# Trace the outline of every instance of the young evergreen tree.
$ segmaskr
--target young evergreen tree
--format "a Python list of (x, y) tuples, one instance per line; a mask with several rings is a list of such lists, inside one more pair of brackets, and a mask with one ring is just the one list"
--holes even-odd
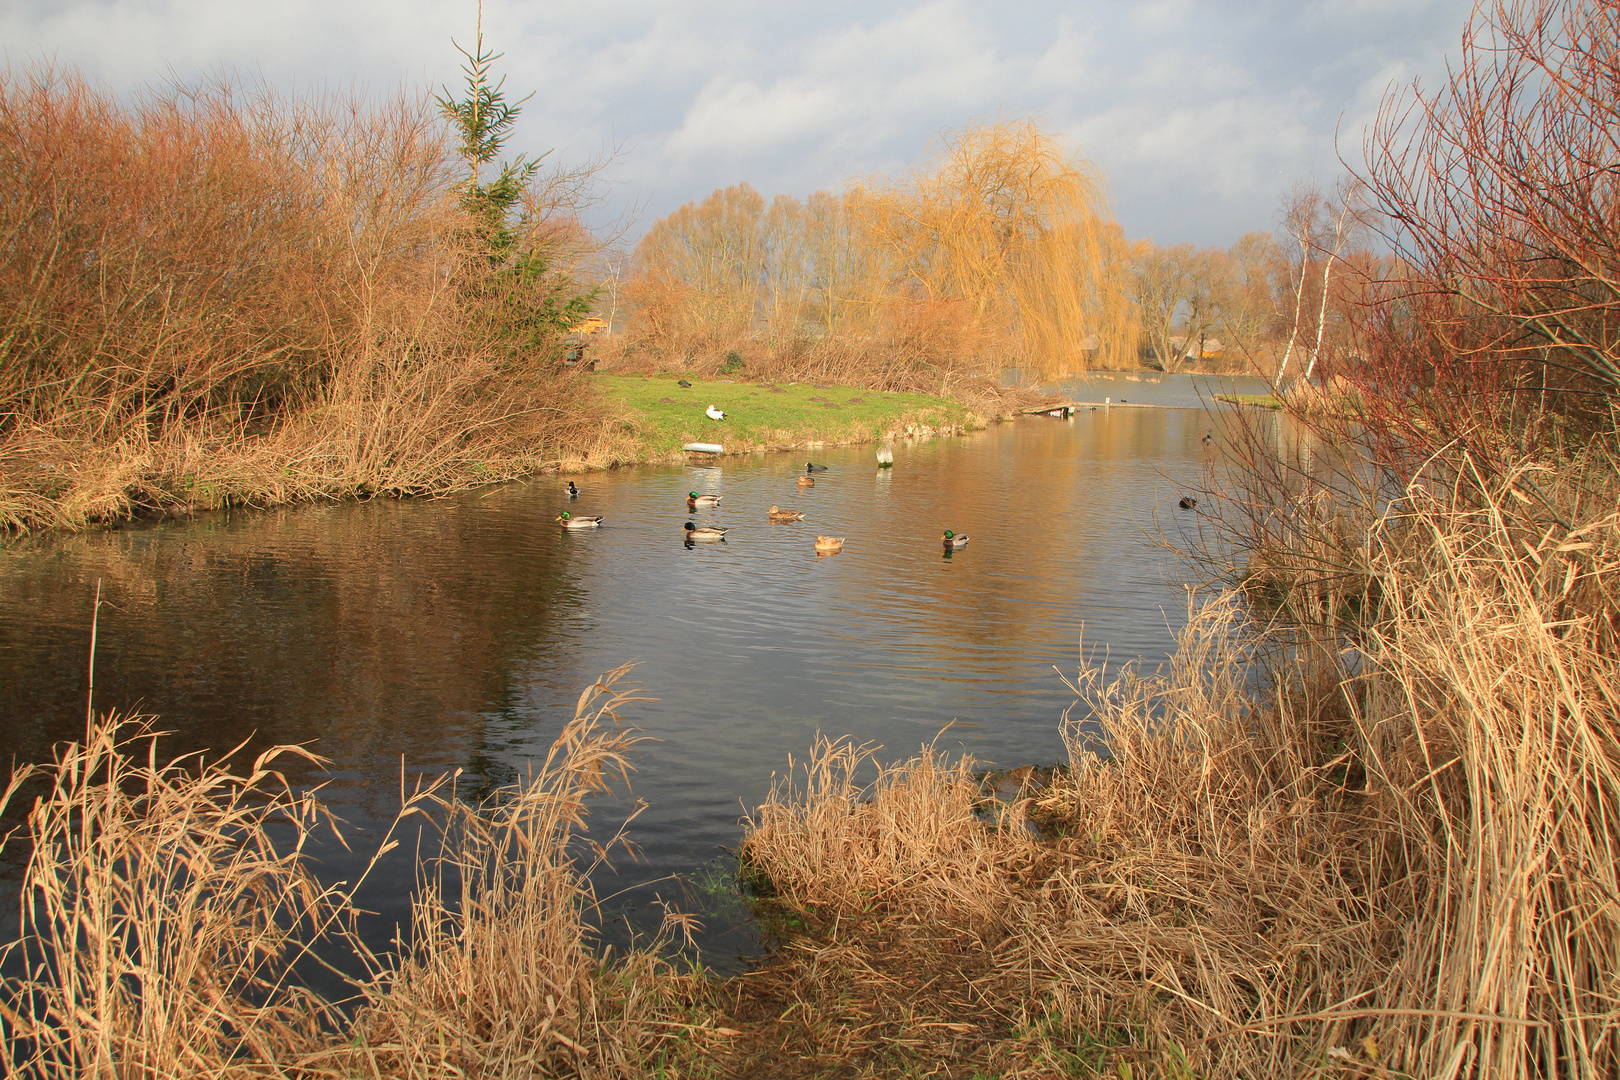
[(499, 338), (528, 355), (554, 350), (559, 338), (590, 314), (597, 290), (582, 290), (569, 274), (552, 269), (553, 255), (541, 238), (543, 222), (524, 199), (549, 152), (533, 158), (525, 154), (500, 162), (493, 175), (485, 181), (486, 170), (499, 158), (524, 103), (533, 95), (509, 103), (504, 96), (505, 77), (492, 78), (493, 64), (505, 54), (487, 51), (481, 33), (481, 17), (473, 51), (455, 46), (465, 59), (465, 96), (458, 99), (447, 89), (435, 99), (458, 136), (468, 175), (461, 185), (461, 205), (471, 219), (473, 262), (465, 286)]

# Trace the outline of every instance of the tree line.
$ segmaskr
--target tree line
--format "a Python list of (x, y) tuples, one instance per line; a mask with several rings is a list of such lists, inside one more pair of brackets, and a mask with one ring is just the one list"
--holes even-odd
[(1135, 337), (1128, 297), (1128, 245), (1107, 208), (1098, 171), (1090, 163), (1065, 153), (1058, 140), (1028, 120), (1004, 120), (942, 135), (931, 161), (901, 179), (868, 178), (837, 193), (819, 192), (804, 200), (780, 195), (770, 202), (746, 183), (718, 190), (700, 203), (689, 203), (653, 225), (636, 247), (628, 290), (631, 338), (687, 358), (747, 341), (780, 351), (812, 342), (883, 343), (922, 339), (930, 351), (984, 367), (1026, 366), (1047, 374), (1063, 374), (1082, 357), (1115, 356), (1129, 350)]
[(1219, 368), (1311, 377), (1321, 356), (1353, 353), (1351, 313), (1369, 281), (1390, 268), (1368, 249), (1367, 209), (1357, 186), (1328, 194), (1301, 184), (1284, 201), (1281, 233), (1253, 231), (1226, 249), (1127, 240), (1109, 209), (1095, 164), (1064, 152), (1060, 140), (1029, 120), (1002, 120), (943, 134), (933, 159), (901, 180), (869, 179), (801, 200), (784, 194), (768, 201), (747, 182), (718, 190), (656, 222), (635, 248), (627, 290), (629, 336), (654, 350), (690, 361), (747, 344), (768, 350), (832, 341), (882, 344), (924, 324), (961, 358), (1056, 378), (1094, 367)]

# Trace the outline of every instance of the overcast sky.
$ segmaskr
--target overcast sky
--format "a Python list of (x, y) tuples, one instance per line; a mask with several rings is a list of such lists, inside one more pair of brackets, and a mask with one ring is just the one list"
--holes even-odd
[[(1390, 84), (1441, 79), (1472, 4), (1457, 0), (1098, 0), (981, 2), (882, 0), (656, 2), (652, 0), (486, 0), (482, 25), (513, 97), (533, 91), (510, 147), (577, 162), (617, 145), (610, 209), (640, 208), (632, 236), (682, 203), (744, 179), (766, 194), (806, 195), (866, 174), (900, 172), (924, 159), (933, 134), (998, 115), (1035, 115), (1105, 170), (1117, 216), (1131, 237), (1226, 246), (1249, 229), (1275, 228), (1280, 195), (1299, 177), (1331, 184), (1341, 171), (1336, 154), (1358, 161), (1363, 130)], [(286, 89), (344, 87), (437, 89), (460, 79), (452, 39), (471, 45), (477, 0), (0, 0), (0, 41), (11, 66), (54, 58), (115, 89), (227, 70)]]

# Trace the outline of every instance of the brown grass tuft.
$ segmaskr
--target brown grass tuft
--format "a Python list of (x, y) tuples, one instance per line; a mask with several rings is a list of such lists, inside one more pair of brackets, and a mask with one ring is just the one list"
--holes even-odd
[(5, 1075), (51, 1077), (199, 1075), (227, 1069), (246, 1076), (286, 1059), (287, 1050), (319, 1043), (341, 1018), (336, 1008), (299, 989), (290, 976), (293, 964), (325, 936), (349, 932), (347, 895), (316, 883), (302, 852), (323, 813), (312, 795), (295, 793), (275, 769), (280, 758), (319, 761), (300, 747), (275, 747), (258, 756), (245, 772), (234, 771), (230, 755), (209, 765), (191, 758), (159, 766), (150, 722), (110, 715), (92, 726), (84, 743), (62, 747), (50, 765), (14, 770), (0, 808), (41, 781), (48, 785), (29, 812), (24, 840), (30, 845), (18, 937), (5, 946), (3, 960), (10, 975), (0, 985), (0, 1026), (8, 1052)]

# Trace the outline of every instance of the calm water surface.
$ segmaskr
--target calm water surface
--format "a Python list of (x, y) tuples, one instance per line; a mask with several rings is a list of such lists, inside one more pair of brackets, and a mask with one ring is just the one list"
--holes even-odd
[[(828, 469), (809, 490), (795, 485), (807, 454), (722, 459), (720, 467), (645, 466), (577, 478), (585, 494), (571, 503), (551, 476), (436, 501), (351, 503), (243, 514), (43, 541), (0, 553), (0, 753), (12, 760), (44, 760), (52, 743), (82, 731), (90, 613), (98, 579), (103, 591), (95, 674), (98, 705), (157, 714), (175, 750), (306, 740), (333, 762), (326, 797), (358, 831), (379, 829), (397, 805), (400, 774), (465, 769), (475, 784), (509, 781), (556, 736), (580, 692), (601, 673), (634, 659), (633, 683), (655, 700), (633, 705), (628, 719), (657, 741), (642, 744), (633, 789), (650, 807), (631, 827), (643, 855), (603, 891), (713, 867), (790, 753), (802, 757), (818, 732), (882, 743), (885, 757), (906, 757), (951, 723), (940, 744), (1004, 766), (1062, 759), (1061, 718), (1072, 699), (1058, 676), (1079, 666), (1081, 638), (1113, 659), (1162, 660), (1185, 616), (1186, 567), (1154, 539), (1195, 523), (1175, 502), (1215, 468), (1221, 417), (1198, 408), (1217, 385), (1176, 377), (1154, 383), (1121, 377), (1065, 388), (1077, 398), (1190, 407), (1083, 410), (1072, 419), (1029, 418), (961, 438), (895, 443), (895, 468), (876, 470), (872, 446), (811, 451)], [(367, 893), (382, 925), (400, 917), (411, 870), (387, 866)], [(714, 909), (706, 944), (719, 967), (751, 946), (750, 929)], [(620, 903), (633, 923), (652, 893), (678, 900), (681, 884), (667, 880), (629, 892)], [(685, 546), (681, 525), (687, 519), (730, 527), (726, 542)], [(606, 517), (601, 530), (565, 533), (553, 521), (562, 509)], [(847, 537), (843, 553), (819, 558), (812, 549), (817, 532)], [(723, 495), (719, 508), (685, 513), (689, 490)], [(945, 558), (938, 540), (946, 527), (972, 537), (966, 548)], [(771, 503), (806, 512), (803, 523), (768, 524)], [(626, 808), (623, 801), (600, 808), (599, 834)], [(353, 867), (331, 851), (328, 872), (340, 878)]]

